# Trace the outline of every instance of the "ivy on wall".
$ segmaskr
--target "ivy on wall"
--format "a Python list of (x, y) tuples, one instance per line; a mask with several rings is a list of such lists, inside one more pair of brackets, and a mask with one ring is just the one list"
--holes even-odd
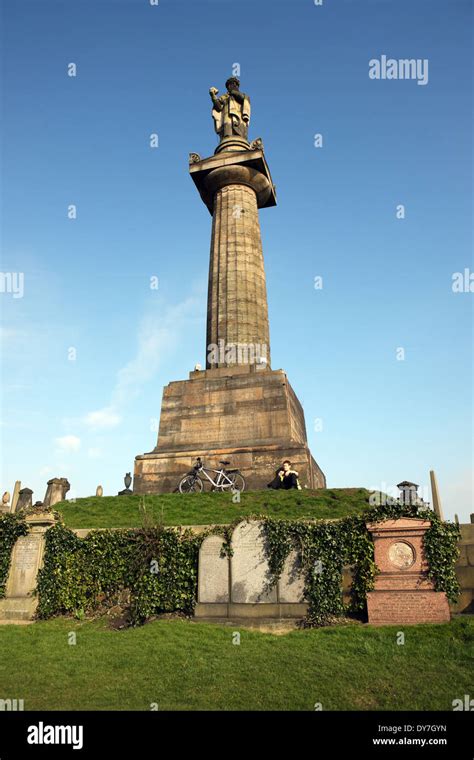
[[(154, 615), (164, 612), (193, 613), (197, 595), (198, 554), (203, 538), (212, 533), (224, 534), (223, 554), (231, 555), (230, 536), (239, 519), (231, 526), (217, 526), (197, 536), (191, 530), (146, 524), (141, 529), (95, 530), (82, 539), (59, 522), (45, 533), (44, 564), (38, 575), (37, 592), (39, 597), (38, 616), (44, 618), (67, 613), (79, 615), (93, 611), (105, 600), (124, 590), (130, 591), (130, 615), (132, 624), (140, 624)], [(432, 523), (424, 537), (424, 548), (429, 565), (429, 573), (438, 591), (445, 591), (450, 601), (455, 601), (460, 590), (455, 570), (460, 534), (457, 524), (442, 522), (432, 511), (397, 503), (368, 510), (361, 515), (330, 521), (279, 520), (258, 515), (254, 518), (263, 520), (270, 571), (270, 582), (277, 582), (291, 549), (298, 551), (305, 580), (305, 597), (308, 603), (307, 625), (325, 625), (350, 612), (365, 612), (367, 592), (373, 588), (376, 571), (373, 542), (365, 523), (407, 517), (427, 519)], [(0, 519), (0, 596), (4, 595), (12, 547), (18, 536), (27, 534), (27, 527), (21, 515), (3, 515)], [(344, 566), (352, 566), (350, 604), (344, 605), (342, 594), (342, 574)]]
[(82, 613), (93, 610), (100, 601), (124, 589), (130, 589), (132, 623), (137, 624), (158, 613), (180, 611), (192, 614), (196, 597), (198, 554), (201, 538), (188, 531), (175, 528), (152, 527), (136, 530), (115, 530), (93, 531), (81, 540), (61, 523), (47, 530), (44, 564), (38, 575), (37, 592), (39, 596), (38, 616), (44, 618), (63, 613)]
[[(286, 558), (292, 549), (296, 549), (300, 555), (305, 581), (304, 595), (308, 603), (308, 613), (306, 623), (310, 625), (325, 625), (348, 612), (359, 612), (365, 610), (367, 592), (373, 589), (377, 570), (374, 560), (374, 544), (365, 523), (407, 517), (430, 520), (431, 525), (424, 535), (424, 549), (429, 566), (429, 575), (433, 580), (436, 591), (444, 591), (449, 601), (455, 602), (459, 593), (459, 585), (456, 574), (455, 565), (458, 554), (459, 527), (455, 524), (443, 522), (430, 510), (398, 502), (376, 507), (359, 516), (352, 516), (335, 521), (308, 523), (267, 518), (264, 522), (267, 541), (266, 550), (271, 572), (272, 582), (276, 582), (281, 574)], [(342, 595), (342, 575), (344, 566), (353, 566), (353, 577), (350, 592), (351, 600), (349, 605), (344, 605)]]
[(15, 514), (5, 513), (0, 516), (0, 598), (4, 597), (9, 570), (12, 550), (17, 538), (27, 534), (28, 530), (26, 524), (20, 515)]

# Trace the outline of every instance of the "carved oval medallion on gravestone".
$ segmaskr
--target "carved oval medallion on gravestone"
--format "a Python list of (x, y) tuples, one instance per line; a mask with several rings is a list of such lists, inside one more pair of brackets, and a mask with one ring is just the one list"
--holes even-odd
[(232, 534), (231, 579), (232, 584), (231, 593), (231, 602), (236, 603), (250, 604), (259, 603), (277, 603), (276, 584), (269, 588), (270, 575), (268, 562), (265, 553), (265, 538), (263, 532), (263, 523), (259, 521), (239, 523)]
[(213, 535), (205, 538), (201, 545), (199, 553), (198, 582), (198, 603), (229, 603), (229, 560), (227, 556), (221, 558), (221, 552), (224, 540), (223, 536)]
[(402, 570), (406, 570), (413, 566), (415, 559), (415, 552), (412, 546), (406, 542), (401, 541), (397, 541), (390, 546), (388, 554), (390, 562), (398, 569)]
[(281, 575), (278, 584), (278, 590), (279, 602), (284, 603), (304, 603), (304, 587), (305, 583), (304, 574), (302, 571), (300, 556), (296, 550), (292, 550), (289, 554), (285, 561)]

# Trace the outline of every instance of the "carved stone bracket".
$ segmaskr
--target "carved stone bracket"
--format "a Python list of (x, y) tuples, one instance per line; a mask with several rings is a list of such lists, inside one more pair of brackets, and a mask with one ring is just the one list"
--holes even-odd
[(192, 164), (200, 162), (202, 160), (200, 155), (196, 153), (192, 152), (193, 153), (189, 153), (189, 164)]
[(260, 137), (255, 139), (250, 143), (250, 149), (253, 150), (264, 150), (263, 142), (261, 138)]

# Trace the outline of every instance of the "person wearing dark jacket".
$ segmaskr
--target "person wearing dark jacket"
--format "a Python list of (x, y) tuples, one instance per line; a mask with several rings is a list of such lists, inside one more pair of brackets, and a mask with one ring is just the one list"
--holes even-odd
[(275, 477), (267, 487), (274, 489), (296, 489), (301, 490), (298, 478), (298, 472), (292, 469), (291, 461), (285, 460), (280, 468), (276, 472)]

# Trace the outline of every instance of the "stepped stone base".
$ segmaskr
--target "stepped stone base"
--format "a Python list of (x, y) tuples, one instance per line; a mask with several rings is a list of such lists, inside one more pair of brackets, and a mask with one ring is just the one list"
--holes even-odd
[(300, 477), (301, 487), (324, 488), (326, 484), (325, 476), (311, 455), (307, 444), (304, 412), (283, 371), (257, 367), (253, 365), (243, 365), (190, 372), (189, 380), (172, 382), (164, 388), (157, 448), (151, 452), (135, 457), (134, 494), (174, 492), (181, 477), (190, 470), (199, 455), (207, 467), (219, 468), (219, 460), (230, 460), (231, 466), (241, 469), (247, 483), (247, 490), (265, 488), (284, 458), (291, 460)]

